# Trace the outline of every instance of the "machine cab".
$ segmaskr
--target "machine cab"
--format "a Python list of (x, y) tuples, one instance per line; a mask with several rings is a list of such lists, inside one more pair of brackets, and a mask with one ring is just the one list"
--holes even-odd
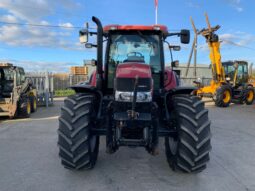
[(222, 64), (224, 67), (226, 78), (227, 80), (227, 78), (231, 79), (228, 81), (233, 82), (234, 82), (234, 80), (237, 85), (240, 84), (242, 84), (247, 82), (249, 77), (248, 72), (248, 63), (245, 61), (230, 61), (226, 62), (223, 62)]
[(144, 28), (141, 26), (134, 27), (128, 26), (107, 26), (104, 28), (107, 33), (108, 37), (108, 53), (106, 56), (105, 68), (106, 70), (106, 85), (109, 90), (113, 89), (114, 85), (114, 81), (116, 74), (116, 70), (118, 66), (129, 64), (133, 63), (132, 67), (138, 67), (144, 64), (149, 66), (151, 73), (153, 79), (154, 89), (159, 89), (163, 84), (162, 74), (164, 70), (164, 58), (162, 46), (162, 42), (163, 34), (161, 30), (154, 30), (153, 27)]
[(0, 96), (3, 97), (11, 97), (11, 93), (13, 92), (13, 88), (19, 86), (21, 86), (25, 81), (25, 73), (23, 68), (14, 66), (11, 64), (7, 63), (5, 64), (0, 64)]

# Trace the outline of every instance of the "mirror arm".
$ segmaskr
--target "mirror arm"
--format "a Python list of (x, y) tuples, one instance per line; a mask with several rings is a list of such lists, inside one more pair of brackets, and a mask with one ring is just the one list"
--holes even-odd
[(170, 43), (166, 41), (164, 41), (167, 45), (168, 43), (168, 47), (170, 52), (171, 59), (171, 62), (173, 62), (173, 56)]
[(177, 33), (169, 33), (168, 32), (167, 37), (174, 36), (180, 36), (182, 34), (179, 32)]
[(96, 32), (89, 32), (89, 34), (90, 36), (99, 34)]
[(98, 46), (96, 44), (92, 44), (91, 43), (92, 47), (96, 48)]

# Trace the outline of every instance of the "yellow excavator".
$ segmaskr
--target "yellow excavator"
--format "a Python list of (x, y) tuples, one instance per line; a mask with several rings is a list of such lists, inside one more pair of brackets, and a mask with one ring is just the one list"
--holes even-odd
[(209, 86), (204, 86), (199, 82), (193, 82), (198, 86), (198, 90), (194, 92), (197, 96), (204, 97), (208, 97), (213, 98), (216, 106), (221, 107), (229, 107), (230, 103), (236, 101), (236, 100), (240, 103), (245, 103), (248, 105), (252, 104), (254, 99), (254, 92), (253, 85), (248, 83), (248, 78), (242, 79), (246, 74), (246, 72), (248, 76), (248, 65), (243, 62), (237, 61), (224, 62), (224, 63), (221, 62), (220, 43), (218, 35), (214, 33), (221, 27), (218, 25), (214, 27), (211, 27), (208, 16), (206, 13), (206, 20), (208, 28), (205, 28), (200, 31), (198, 31), (198, 35), (202, 35), (206, 40), (208, 44), (210, 55), (212, 74), (212, 78), (211, 82)]

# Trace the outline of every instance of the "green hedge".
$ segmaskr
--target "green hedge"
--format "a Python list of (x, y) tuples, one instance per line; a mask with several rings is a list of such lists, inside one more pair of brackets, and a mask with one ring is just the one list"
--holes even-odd
[(75, 91), (70, 89), (65, 89), (63, 90), (55, 90), (54, 92), (54, 96), (57, 97), (65, 97), (75, 94)]

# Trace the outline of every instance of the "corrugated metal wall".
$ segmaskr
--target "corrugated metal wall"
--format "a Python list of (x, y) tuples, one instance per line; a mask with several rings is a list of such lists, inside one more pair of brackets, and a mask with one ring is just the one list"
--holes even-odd
[(209, 63), (208, 65), (204, 64), (199, 64), (196, 69), (197, 77), (194, 76), (194, 68), (192, 65), (189, 69), (189, 71), (187, 77), (185, 77), (186, 72), (187, 68), (186, 65), (181, 65), (177, 68), (175, 69), (180, 70), (181, 85), (184, 86), (194, 86), (193, 80), (194, 81), (198, 79), (196, 78), (200, 78), (201, 79), (203, 84), (205, 85), (209, 85), (212, 78), (212, 72), (210, 68), (209, 67)]

